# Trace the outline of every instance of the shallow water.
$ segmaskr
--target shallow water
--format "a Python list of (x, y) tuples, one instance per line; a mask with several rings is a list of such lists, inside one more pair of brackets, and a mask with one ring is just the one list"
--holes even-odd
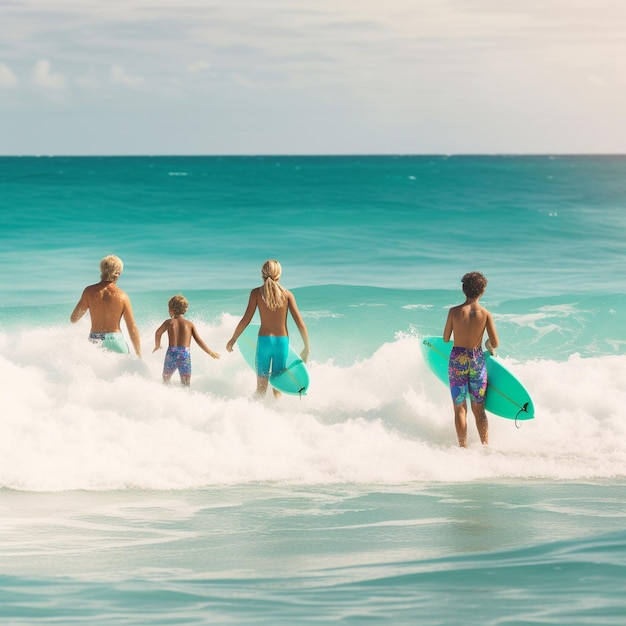
[(416, 623), (534, 623), (619, 624), (626, 610), (622, 586), (626, 561), (626, 535), (624, 528), (623, 481), (579, 484), (526, 481), (410, 484), (374, 488), (349, 485), (303, 487), (265, 483), (180, 491), (135, 491), (47, 494), (4, 492), (0, 498), (3, 506), (1, 556), (5, 564), (1, 587), (3, 619), (19, 625), (35, 622), (161, 624), (240, 623)]

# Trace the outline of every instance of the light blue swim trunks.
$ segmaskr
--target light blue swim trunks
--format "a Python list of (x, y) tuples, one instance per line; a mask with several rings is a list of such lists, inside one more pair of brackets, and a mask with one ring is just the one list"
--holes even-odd
[(289, 345), (289, 336), (258, 336), (256, 358), (256, 371), (258, 376), (264, 378), (269, 378), (270, 373), (275, 374), (285, 369), (287, 360)]
[(129, 347), (125, 340), (124, 335), (120, 332), (106, 332), (91, 331), (89, 335), (89, 340), (93, 343), (99, 345), (106, 350), (118, 353), (126, 354), (130, 353)]

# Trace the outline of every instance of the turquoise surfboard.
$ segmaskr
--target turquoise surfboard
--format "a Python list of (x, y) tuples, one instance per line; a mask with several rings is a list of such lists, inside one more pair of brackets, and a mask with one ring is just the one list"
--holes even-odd
[[(488, 380), (488, 384), (485, 399), (485, 409), (494, 414), (508, 419), (525, 420), (534, 418), (534, 407), (531, 397), (523, 385), (502, 363), (497, 357), (493, 357), (490, 353), (485, 352)], [(453, 344), (453, 342), (444, 342), (443, 337), (425, 337), (421, 344), (422, 353), (427, 364), (431, 370), (445, 385), (449, 387), (448, 372), (448, 363)]]
[[(283, 393), (293, 395), (306, 395), (309, 385), (309, 374), (306, 365), (300, 357), (293, 349), (290, 343), (287, 360), (286, 368), (280, 372), (272, 373), (269, 378), (269, 382), (273, 388)], [(256, 371), (256, 366), (255, 362), (257, 341), (259, 329), (259, 325), (249, 324), (237, 340), (237, 344), (244, 359), (251, 368)]]

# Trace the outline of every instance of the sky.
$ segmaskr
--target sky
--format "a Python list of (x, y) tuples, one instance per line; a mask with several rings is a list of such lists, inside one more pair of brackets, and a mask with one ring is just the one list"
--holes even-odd
[(253, 154), (391, 154), (626, 153), (626, 2), (619, 0), (0, 0), (0, 155)]

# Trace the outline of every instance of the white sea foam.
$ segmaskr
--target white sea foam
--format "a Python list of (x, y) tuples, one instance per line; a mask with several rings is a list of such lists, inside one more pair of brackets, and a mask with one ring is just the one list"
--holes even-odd
[(144, 360), (103, 352), (85, 341), (83, 329), (51, 327), (0, 335), (0, 368), (4, 390), (0, 397), (0, 486), (31, 491), (85, 490), (132, 488), (171, 489), (264, 481), (301, 483), (400, 483), (410, 481), (460, 481), (497, 478), (587, 479), (626, 476), (626, 424), (624, 420), (626, 356), (583, 358), (574, 354), (566, 362), (549, 361), (507, 362), (533, 395), (537, 418), (517, 425), (513, 421), (490, 417), (490, 447), (480, 447), (474, 426), (470, 423), (470, 448), (462, 451), (456, 446), (451, 405), (447, 389), (435, 379), (421, 359), (418, 337), (402, 335), (380, 347), (372, 357), (341, 368), (331, 361), (309, 363), (312, 382), (308, 397), (253, 402), (254, 375), (237, 353), (227, 354), (222, 348), (233, 330), (233, 320), (228, 315), (216, 326), (197, 324), (207, 344), (223, 353), (219, 362), (193, 347), (192, 390), (159, 382), (164, 352), (150, 353), (152, 336), (144, 336)]
[(330, 319), (339, 319), (345, 316), (343, 314), (334, 312), (329, 310), (311, 310), (306, 310), (306, 315), (307, 319), (311, 320)]
[(543, 333), (560, 328), (565, 318), (582, 318), (584, 314), (589, 312), (581, 309), (575, 304), (563, 304), (559, 305), (544, 306), (531, 313), (524, 313), (508, 314), (494, 313), (494, 318), (498, 321), (502, 321), (511, 323), (520, 327), (528, 327)]

